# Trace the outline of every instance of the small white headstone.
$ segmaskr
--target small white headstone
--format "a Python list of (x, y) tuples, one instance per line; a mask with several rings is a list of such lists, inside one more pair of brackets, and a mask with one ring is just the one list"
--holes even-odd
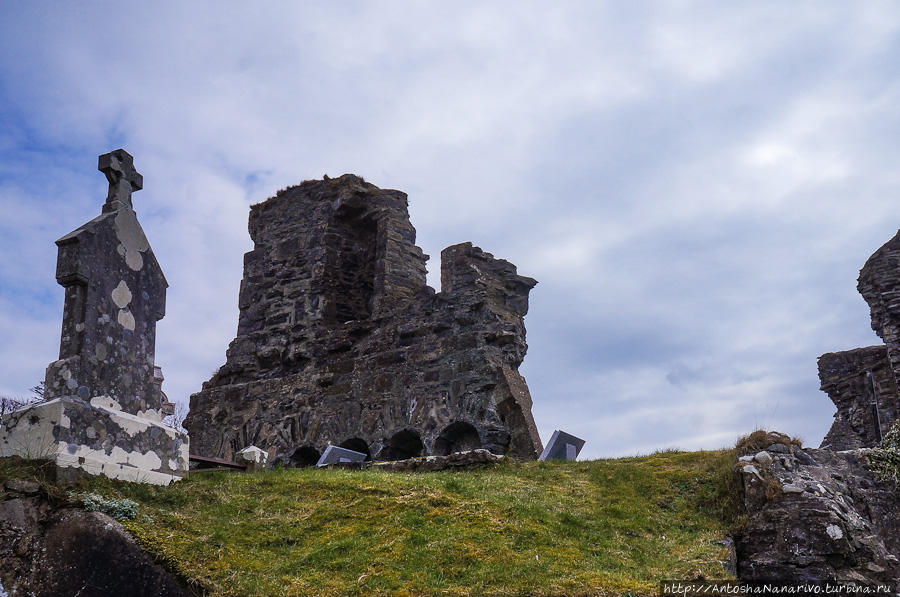
[(237, 453), (240, 459), (247, 463), (247, 470), (250, 472), (255, 472), (264, 468), (268, 461), (268, 453), (260, 448), (251, 445)]

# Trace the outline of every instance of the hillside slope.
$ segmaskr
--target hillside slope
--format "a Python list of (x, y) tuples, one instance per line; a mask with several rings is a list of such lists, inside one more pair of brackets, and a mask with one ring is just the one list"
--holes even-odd
[(730, 551), (717, 542), (727, 535), (727, 499), (723, 499), (722, 471), (730, 469), (728, 452), (664, 453), (643, 457), (570, 463), (505, 464), (475, 471), (406, 474), (365, 471), (300, 469), (268, 471), (260, 474), (201, 473), (167, 488), (91, 479), (78, 489), (113, 498), (131, 498), (140, 504), (138, 517), (124, 523), (143, 547), (172, 572), (196, 589), (217, 595), (552, 595), (655, 594), (660, 579), (729, 578), (723, 566)]

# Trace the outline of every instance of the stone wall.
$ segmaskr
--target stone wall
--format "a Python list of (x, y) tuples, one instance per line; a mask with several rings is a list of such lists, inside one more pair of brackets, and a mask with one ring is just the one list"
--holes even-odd
[(822, 383), (821, 389), (827, 393), (837, 407), (834, 423), (822, 442), (821, 447), (836, 450), (846, 450), (879, 445), (882, 436), (889, 428), (884, 426), (897, 418), (898, 406), (898, 390), (893, 372), (887, 357), (887, 348), (882, 345), (823, 355), (818, 359), (819, 376)]
[(867, 261), (860, 272), (857, 288), (869, 306), (872, 328), (884, 342), (884, 345), (822, 355), (818, 364), (822, 390), (827, 392), (837, 408), (833, 425), (820, 447), (839, 450), (876, 446), (900, 414), (900, 396), (897, 379), (900, 374), (900, 231), (896, 236), (876, 251)]
[(312, 464), (329, 443), (364, 452), (375, 459), (395, 459), (481, 448), (523, 459), (534, 459), (542, 448), (531, 413), (531, 400), (526, 383), (517, 370), (527, 350), (523, 319), (534, 280), (517, 274), (515, 266), (465, 242), (442, 251), (442, 292), (437, 293), (425, 284), (427, 256), (417, 247), (404, 192), (380, 189), (351, 174), (335, 179), (307, 181), (251, 208), (249, 230), (255, 248), (245, 255), (237, 336), (227, 349), (226, 362), (192, 399), (186, 424), (195, 454), (228, 458), (247, 445), (261, 446), (273, 457), (300, 464)]

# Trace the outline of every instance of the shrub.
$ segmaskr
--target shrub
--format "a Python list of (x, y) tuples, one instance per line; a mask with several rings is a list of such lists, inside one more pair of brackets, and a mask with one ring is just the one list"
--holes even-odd
[(100, 511), (120, 521), (131, 520), (137, 517), (138, 511), (138, 505), (135, 501), (128, 499), (108, 499), (96, 493), (89, 493), (81, 495), (80, 502), (83, 508), (87, 511)]

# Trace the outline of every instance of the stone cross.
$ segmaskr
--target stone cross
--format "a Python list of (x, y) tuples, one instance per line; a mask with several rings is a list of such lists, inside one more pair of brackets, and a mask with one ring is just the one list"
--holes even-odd
[(58, 240), (57, 281), (66, 289), (59, 359), (48, 366), (44, 396), (51, 398), (72, 395), (85, 400), (101, 399), (112, 401), (118, 409), (130, 414), (161, 419), (167, 408), (160, 386), (162, 379), (155, 376), (155, 343), (156, 323), (165, 313), (166, 280), (131, 205), (131, 192), (142, 188), (142, 176), (134, 169), (132, 156), (121, 148), (99, 157), (99, 169), (109, 180), (109, 193), (100, 215)]
[[(134, 169), (132, 157), (122, 149), (100, 156), (98, 168), (109, 180), (109, 192), (101, 214), (56, 241), (58, 248), (56, 279), (65, 289), (59, 359), (47, 366), (43, 402), (0, 418), (0, 459), (11, 455), (46, 458), (55, 462), (55, 478), (67, 484), (82, 474), (99, 475), (131, 481), (167, 484), (188, 474), (189, 449), (188, 434), (163, 424), (163, 416), (174, 411), (162, 391), (163, 375), (155, 363), (156, 322), (164, 316), (167, 283), (131, 205), (131, 193), (142, 188), (142, 176)], [(261, 463), (265, 452), (256, 455), (254, 463)]]
[(109, 188), (106, 203), (103, 208), (103, 212), (115, 211), (124, 205), (133, 209), (131, 196), (132, 192), (141, 190), (143, 179), (141, 174), (134, 168), (133, 157), (123, 149), (118, 149), (112, 152), (99, 156), (98, 170), (104, 173), (109, 183)]

